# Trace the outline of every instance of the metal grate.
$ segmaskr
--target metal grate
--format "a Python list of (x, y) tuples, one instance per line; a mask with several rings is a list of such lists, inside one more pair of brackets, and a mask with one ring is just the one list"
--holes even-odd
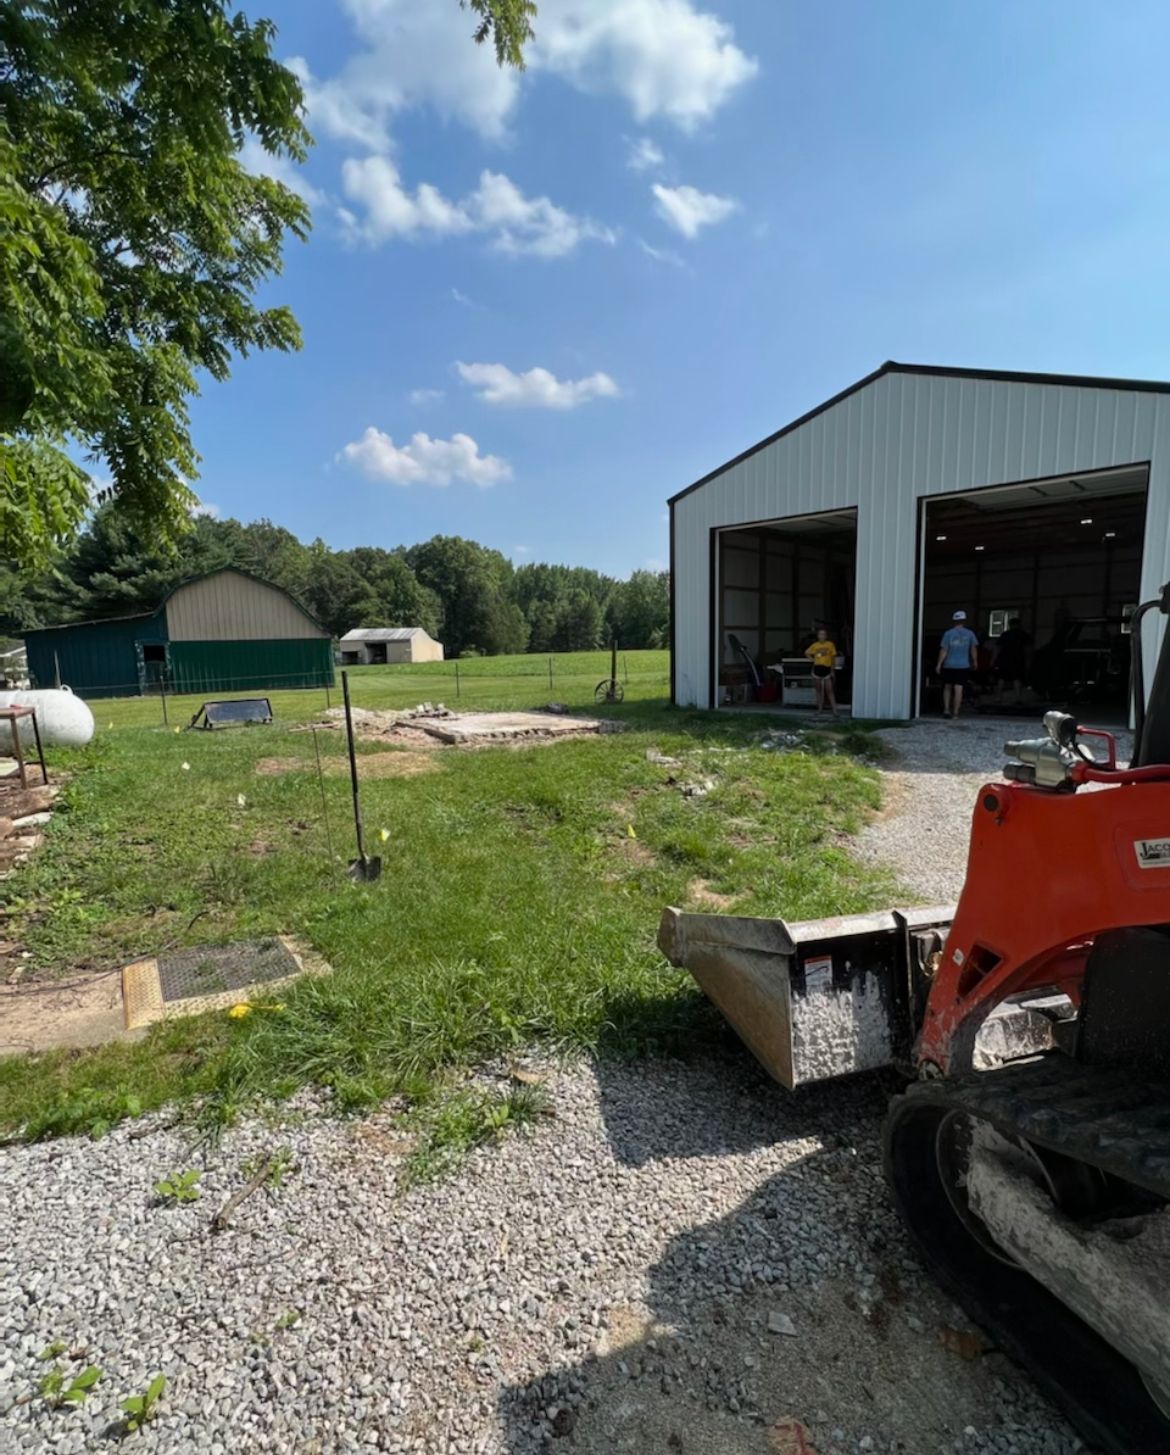
[(260, 996), (270, 1000), (275, 992), (304, 974), (317, 975), (328, 973), (329, 966), (284, 935), (257, 941), (176, 951), (126, 966), (122, 972), (122, 992), (125, 1026), (132, 1029), (174, 1016), (186, 1016), (224, 1008)]
[(242, 990), (257, 984), (264, 984), (299, 972), (297, 961), (284, 944), (275, 938), (257, 942), (246, 942), (224, 946), (209, 946), (172, 952), (158, 958), (158, 972), (162, 998), (166, 1003)]

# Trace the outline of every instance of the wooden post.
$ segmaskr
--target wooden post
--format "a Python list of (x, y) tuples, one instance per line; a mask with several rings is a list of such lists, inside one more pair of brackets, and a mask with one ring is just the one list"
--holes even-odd
[(164, 726), (169, 726), (169, 722), (166, 695), (166, 686), (165, 675), (160, 678), (160, 694), (162, 706), (162, 714)]
[(554, 670), (553, 657), (550, 655), (548, 662), (549, 688), (551, 693), (554, 689)]
[(459, 663), (457, 658), (455, 664), (455, 677), (456, 697), (459, 698), (461, 694), (460, 683)]

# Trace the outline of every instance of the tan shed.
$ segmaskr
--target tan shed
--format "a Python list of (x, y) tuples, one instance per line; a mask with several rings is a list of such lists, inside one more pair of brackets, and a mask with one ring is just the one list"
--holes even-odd
[(401, 627), (397, 628), (366, 628), (354, 629), (341, 638), (339, 645), (341, 664), (346, 665), (393, 664), (428, 662), (445, 660), (443, 644), (433, 639), (422, 627)]

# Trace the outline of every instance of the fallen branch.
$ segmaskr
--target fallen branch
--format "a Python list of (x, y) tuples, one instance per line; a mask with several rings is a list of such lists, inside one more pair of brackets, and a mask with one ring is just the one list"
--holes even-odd
[(216, 1232), (222, 1231), (229, 1226), (230, 1217), (242, 1202), (263, 1186), (273, 1172), (277, 1159), (277, 1154), (272, 1154), (267, 1158), (259, 1169), (245, 1185), (236, 1191), (213, 1217), (211, 1221), (211, 1231)]

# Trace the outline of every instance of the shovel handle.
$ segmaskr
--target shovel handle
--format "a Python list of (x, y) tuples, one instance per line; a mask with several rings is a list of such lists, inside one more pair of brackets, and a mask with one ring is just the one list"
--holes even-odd
[(342, 681), (345, 721), (351, 781), (355, 826), (358, 854), (360, 859), (365, 862), (366, 856), (364, 848), (355, 747), (349, 689), (348, 674), (345, 670), (341, 674)]

